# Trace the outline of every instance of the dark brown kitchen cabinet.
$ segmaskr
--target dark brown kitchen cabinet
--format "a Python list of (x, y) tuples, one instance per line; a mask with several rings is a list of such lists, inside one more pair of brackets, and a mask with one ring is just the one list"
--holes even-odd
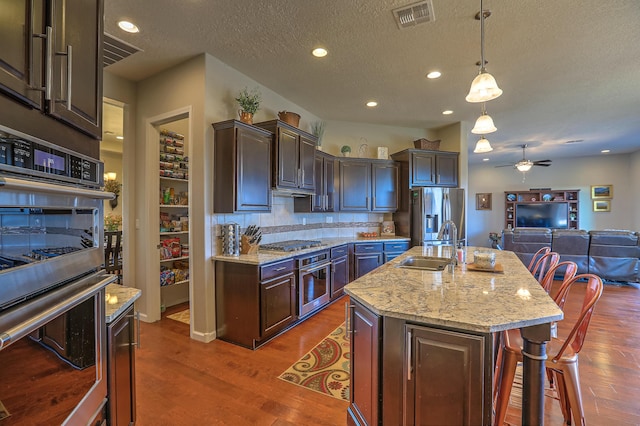
[(302, 197), (296, 197), (294, 200), (294, 212), (335, 212), (335, 207), (334, 197), (335, 195), (334, 186), (334, 156), (320, 151), (316, 151), (315, 156), (315, 194), (310, 196)]
[(392, 212), (397, 210), (398, 206), (398, 194), (397, 190), (399, 181), (399, 170), (398, 165), (393, 162), (382, 162), (372, 161), (371, 170), (372, 194), (371, 211), (376, 212)]
[(99, 158), (99, 141), (101, 137), (102, 107), (102, 48), (103, 26), (103, 0), (90, 1), (76, 0), (0, 0), (0, 79), (0, 108), (3, 112), (3, 125), (10, 128), (48, 141), (95, 158)]
[(297, 307), (295, 269), (295, 259), (287, 259), (263, 265), (256, 265), (222, 261), (216, 261), (216, 322), (217, 338), (251, 349), (255, 349), (294, 323), (297, 319), (296, 307)]
[(358, 279), (360, 277), (377, 268), (383, 264), (383, 243), (375, 243), (357, 243), (353, 244), (352, 253), (353, 264), (352, 273), (352, 280)]
[(0, 91), (19, 100), (32, 107), (39, 109), (44, 109), (44, 92), (41, 90), (43, 86), (42, 67), (46, 42), (44, 38), (46, 22), (44, 0), (0, 0), (0, 41)]
[(484, 409), (487, 396), (485, 386), (485, 338), (482, 336), (415, 325), (406, 325), (406, 349), (409, 361), (404, 370), (406, 403), (406, 425), (433, 425), (454, 424), (464, 426), (490, 424), (491, 412)]
[(126, 426), (135, 424), (136, 418), (135, 365), (135, 324), (134, 307), (133, 305), (112, 322), (108, 324), (107, 361), (108, 410), (109, 424), (113, 426)]
[(398, 242), (385, 242), (383, 250), (384, 259), (384, 263), (386, 263), (408, 250), (410, 245), (409, 241), (400, 241)]
[(348, 246), (345, 244), (331, 249), (330, 254), (331, 252), (331, 299), (335, 299), (342, 296), (344, 287), (349, 281), (349, 255)]
[(361, 211), (392, 212), (396, 210), (398, 205), (397, 196), (399, 177), (398, 165), (392, 161), (384, 160), (356, 159), (340, 159), (339, 164), (339, 211)]
[(315, 147), (318, 138), (280, 120), (273, 120), (254, 124), (273, 133), (273, 165), (273, 187), (279, 190), (312, 194), (315, 190)]
[(271, 132), (234, 120), (230, 120), (214, 124), (214, 213), (251, 212), (269, 212), (271, 208)]
[(348, 408), (347, 423), (351, 425), (378, 425), (380, 409), (379, 405), (380, 377), (380, 362), (379, 358), (380, 336), (379, 317), (357, 302), (351, 301), (349, 318), (351, 341), (351, 385), (350, 404)]
[(381, 317), (352, 298), (350, 302), (350, 308), (348, 330), (351, 336), (352, 393), (347, 419), (349, 425), (462, 425), (490, 425), (492, 418), (492, 362), (484, 362), (493, 358), (491, 335), (433, 327), (386, 316)]
[(51, 98), (47, 103), (49, 114), (101, 140), (102, 106), (102, 71), (103, 1), (69, 0), (50, 0), (50, 21), (53, 28), (53, 72)]
[(416, 149), (408, 149), (391, 155), (391, 157), (396, 161), (407, 163), (408, 169), (408, 180), (409, 188), (428, 186), (458, 187), (458, 158), (459, 154), (456, 152), (432, 151)]
[(261, 309), (261, 329), (263, 338), (283, 328), (294, 320), (296, 315), (296, 287), (295, 276), (290, 269), (287, 274), (278, 276), (277, 277), (260, 283), (261, 287), (260, 291)]

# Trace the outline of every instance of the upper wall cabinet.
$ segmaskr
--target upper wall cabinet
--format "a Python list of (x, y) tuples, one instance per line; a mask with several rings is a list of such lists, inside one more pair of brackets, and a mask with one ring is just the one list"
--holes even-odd
[(294, 197), (294, 212), (335, 212), (334, 169), (335, 158), (332, 155), (316, 150), (315, 155), (315, 194), (303, 197)]
[(458, 159), (459, 153), (455, 152), (433, 151), (414, 149), (408, 149), (391, 155), (394, 160), (407, 163), (408, 167), (409, 188), (429, 186), (458, 187)]
[(271, 156), (272, 134), (268, 131), (234, 120), (230, 120), (213, 124), (214, 130), (214, 213), (251, 212), (269, 212), (271, 208)]
[(398, 163), (388, 160), (354, 159), (339, 159), (339, 211), (359, 211), (392, 212), (397, 210), (398, 205), (397, 192), (399, 177)]
[(81, 146), (87, 142), (75, 133), (78, 129), (95, 140), (101, 138), (102, 102), (102, 61), (103, 1), (65, 0), (0, 0), (0, 87), (0, 108), (3, 112), (1, 125), (32, 135), (92, 156), (99, 152), (99, 145), (96, 141), (89, 147)]
[(257, 126), (268, 130), (274, 134), (273, 162), (274, 166), (273, 175), (273, 185), (275, 189), (300, 193), (314, 194), (315, 188), (315, 147), (318, 138), (280, 120), (273, 120), (254, 124)]
[(53, 28), (53, 50), (50, 68), (53, 75), (51, 82), (51, 96), (47, 102), (49, 114), (99, 139), (101, 138), (102, 92), (102, 63), (103, 5), (103, 1), (67, 0), (52, 0), (50, 22)]

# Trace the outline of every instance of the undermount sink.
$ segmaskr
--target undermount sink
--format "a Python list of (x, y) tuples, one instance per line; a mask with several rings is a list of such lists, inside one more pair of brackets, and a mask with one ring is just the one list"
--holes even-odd
[(442, 271), (451, 263), (451, 259), (447, 258), (426, 256), (410, 256), (405, 259), (399, 263), (398, 267), (431, 271)]

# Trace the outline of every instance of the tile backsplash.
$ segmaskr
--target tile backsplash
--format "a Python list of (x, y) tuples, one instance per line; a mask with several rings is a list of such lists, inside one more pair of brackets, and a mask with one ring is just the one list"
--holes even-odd
[[(356, 237), (359, 232), (380, 232), (380, 226), (384, 220), (392, 220), (392, 214), (386, 213), (293, 213), (293, 197), (272, 197), (272, 211), (268, 213), (226, 214), (213, 215), (212, 227), (216, 237), (220, 237), (220, 225), (231, 222), (239, 224), (242, 231), (250, 225), (257, 225), (261, 227), (263, 235), (262, 243), (269, 243), (293, 239), (314, 239), (344, 237)], [(221, 243), (220, 238), (215, 238), (216, 244), (216, 253), (221, 253)]]

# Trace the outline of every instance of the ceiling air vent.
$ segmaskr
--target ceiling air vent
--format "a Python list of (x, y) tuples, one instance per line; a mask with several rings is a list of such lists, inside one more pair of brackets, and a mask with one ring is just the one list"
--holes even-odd
[(402, 29), (425, 23), (434, 21), (435, 19), (433, 12), (432, 0), (428, 0), (415, 3), (399, 8), (395, 9), (392, 11), (399, 29)]
[(103, 46), (103, 67), (106, 67), (115, 63), (142, 50), (117, 38), (107, 33), (104, 33)]

